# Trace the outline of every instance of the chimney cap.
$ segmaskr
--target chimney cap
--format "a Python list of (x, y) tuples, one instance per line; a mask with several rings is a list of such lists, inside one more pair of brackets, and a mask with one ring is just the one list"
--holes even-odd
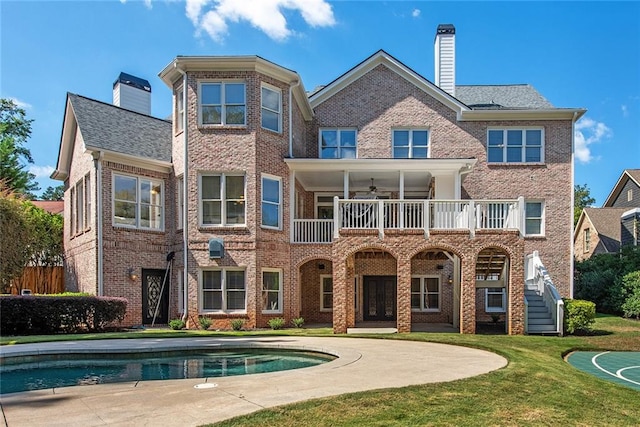
[(123, 72), (122, 71), (116, 80), (113, 85), (114, 89), (118, 83), (120, 83), (142, 90), (147, 92), (151, 92), (151, 86), (148, 80), (143, 79)]
[(439, 24), (437, 28), (437, 33), (435, 34), (455, 34), (455, 28), (453, 24)]

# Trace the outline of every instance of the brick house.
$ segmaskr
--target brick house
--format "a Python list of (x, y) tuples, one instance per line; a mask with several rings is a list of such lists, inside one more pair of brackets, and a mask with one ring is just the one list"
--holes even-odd
[(577, 260), (584, 260), (589, 258), (594, 254), (611, 253), (615, 254), (619, 253), (621, 247), (627, 245), (636, 246), (640, 245), (640, 169), (625, 169), (601, 208), (585, 208), (582, 213), (576, 225), (574, 232), (574, 252)]
[(325, 86), (307, 94), (299, 74), (257, 56), (178, 56), (160, 72), (160, 77), (173, 91), (173, 121), (149, 117), (151, 87), (147, 81), (124, 74), (114, 84), (115, 106), (68, 93), (57, 169), (52, 177), (65, 181), (65, 238), (69, 288), (129, 299), (126, 323), (162, 323), (181, 315), (194, 327), (199, 316), (209, 316), (218, 328), (229, 328), (231, 318), (244, 318), (246, 327), (265, 327), (271, 317), (304, 318), (307, 324), (329, 323), (337, 334), (362, 325), (393, 325), (400, 333), (431, 324), (450, 324), (462, 333), (475, 333), (476, 322), (488, 321), (495, 312), (503, 317), (506, 333), (558, 332), (558, 296), (571, 296), (573, 126), (586, 110), (554, 107), (530, 85), (463, 86), (455, 85), (455, 28), (450, 25), (439, 25), (435, 40), (435, 85), (384, 51), (377, 52)]

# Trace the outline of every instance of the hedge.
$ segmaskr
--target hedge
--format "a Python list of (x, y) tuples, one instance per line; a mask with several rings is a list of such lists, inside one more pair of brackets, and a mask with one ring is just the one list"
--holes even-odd
[(566, 332), (572, 334), (577, 331), (588, 332), (595, 321), (596, 313), (596, 304), (590, 301), (569, 299), (564, 299), (564, 323)]
[(5, 296), (0, 298), (0, 334), (5, 335), (21, 335), (67, 333), (102, 331), (111, 324), (123, 321), (126, 312), (127, 300), (123, 298), (87, 296), (33, 296)]

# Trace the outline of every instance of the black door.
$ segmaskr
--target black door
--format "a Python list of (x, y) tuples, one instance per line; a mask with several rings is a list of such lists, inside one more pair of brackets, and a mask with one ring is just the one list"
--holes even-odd
[(387, 321), (396, 320), (396, 276), (364, 276), (363, 281), (363, 289), (364, 307), (363, 320), (368, 321), (374, 320), (377, 321)]
[(152, 269), (142, 269), (142, 324), (152, 324), (154, 316), (157, 306), (157, 312), (155, 324), (168, 324), (168, 302), (169, 288), (168, 277), (163, 290), (163, 282), (165, 279), (166, 270)]

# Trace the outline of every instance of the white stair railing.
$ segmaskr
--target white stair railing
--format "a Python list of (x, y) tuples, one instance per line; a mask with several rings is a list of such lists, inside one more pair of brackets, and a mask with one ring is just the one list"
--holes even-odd
[(544, 266), (539, 256), (538, 251), (534, 251), (532, 254), (527, 256), (525, 269), (527, 273), (527, 283), (533, 286), (537, 293), (542, 297), (545, 304), (551, 314), (556, 329), (554, 332), (563, 335), (564, 304), (548, 272)]

